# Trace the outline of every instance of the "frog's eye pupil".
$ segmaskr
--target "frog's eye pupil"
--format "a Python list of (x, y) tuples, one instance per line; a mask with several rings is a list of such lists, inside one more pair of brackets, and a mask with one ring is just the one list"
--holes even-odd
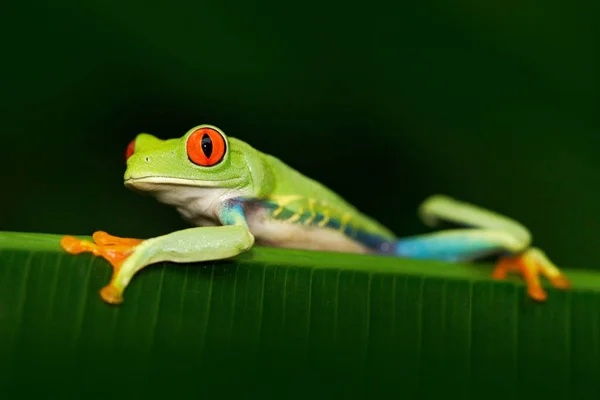
[(212, 140), (208, 134), (204, 133), (201, 140), (201, 144), (202, 150), (208, 160), (211, 156), (213, 151), (213, 145)]

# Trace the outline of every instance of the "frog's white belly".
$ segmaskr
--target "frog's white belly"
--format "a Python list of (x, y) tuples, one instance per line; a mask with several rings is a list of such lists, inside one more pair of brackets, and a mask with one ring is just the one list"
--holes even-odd
[[(207, 188), (172, 186), (170, 190), (165, 190), (161, 187), (162, 190), (157, 190), (152, 193), (160, 202), (174, 207), (185, 220), (196, 226), (215, 226), (219, 224), (216, 212), (217, 206), (228, 198), (233, 197), (231, 193), (233, 189)], [(144, 190), (151, 191), (147, 186)]]

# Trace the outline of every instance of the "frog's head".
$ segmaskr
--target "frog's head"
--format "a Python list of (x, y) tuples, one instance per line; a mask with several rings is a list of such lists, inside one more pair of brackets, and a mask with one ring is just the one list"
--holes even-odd
[(124, 184), (132, 189), (168, 197), (176, 197), (178, 193), (189, 193), (189, 189), (198, 194), (198, 189), (229, 189), (244, 195), (257, 195), (264, 190), (268, 180), (260, 179), (265, 177), (264, 163), (260, 153), (247, 144), (234, 138), (227, 138), (221, 130), (211, 125), (200, 125), (189, 130), (183, 137), (176, 139), (162, 140), (148, 134), (140, 134), (129, 144), (126, 155), (127, 167), (124, 177)]

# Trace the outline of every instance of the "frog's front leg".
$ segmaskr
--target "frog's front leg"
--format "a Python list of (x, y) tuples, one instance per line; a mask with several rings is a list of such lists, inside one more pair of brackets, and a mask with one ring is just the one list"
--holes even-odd
[(220, 211), (220, 220), (227, 225), (221, 226), (192, 228), (145, 240), (120, 238), (109, 235), (103, 232), (96, 232), (93, 237), (95, 243), (66, 236), (61, 242), (64, 249), (73, 254), (84, 252), (91, 252), (95, 255), (103, 257), (109, 261), (113, 267), (113, 273), (110, 283), (99, 291), (103, 300), (112, 304), (120, 304), (123, 300), (122, 294), (135, 274), (148, 265), (164, 261), (179, 263), (197, 262), (224, 259), (235, 256), (242, 252), (250, 249), (254, 243), (254, 237), (249, 230), (241, 207), (227, 206)]

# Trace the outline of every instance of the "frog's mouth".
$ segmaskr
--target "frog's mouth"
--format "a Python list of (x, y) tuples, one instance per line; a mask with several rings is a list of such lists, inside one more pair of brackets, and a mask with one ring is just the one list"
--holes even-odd
[(150, 176), (146, 177), (129, 177), (124, 180), (125, 187), (146, 192), (164, 191), (173, 186), (184, 187), (211, 188), (220, 188), (235, 187), (240, 180), (240, 178), (233, 178), (222, 180), (201, 180), (156, 176)]

